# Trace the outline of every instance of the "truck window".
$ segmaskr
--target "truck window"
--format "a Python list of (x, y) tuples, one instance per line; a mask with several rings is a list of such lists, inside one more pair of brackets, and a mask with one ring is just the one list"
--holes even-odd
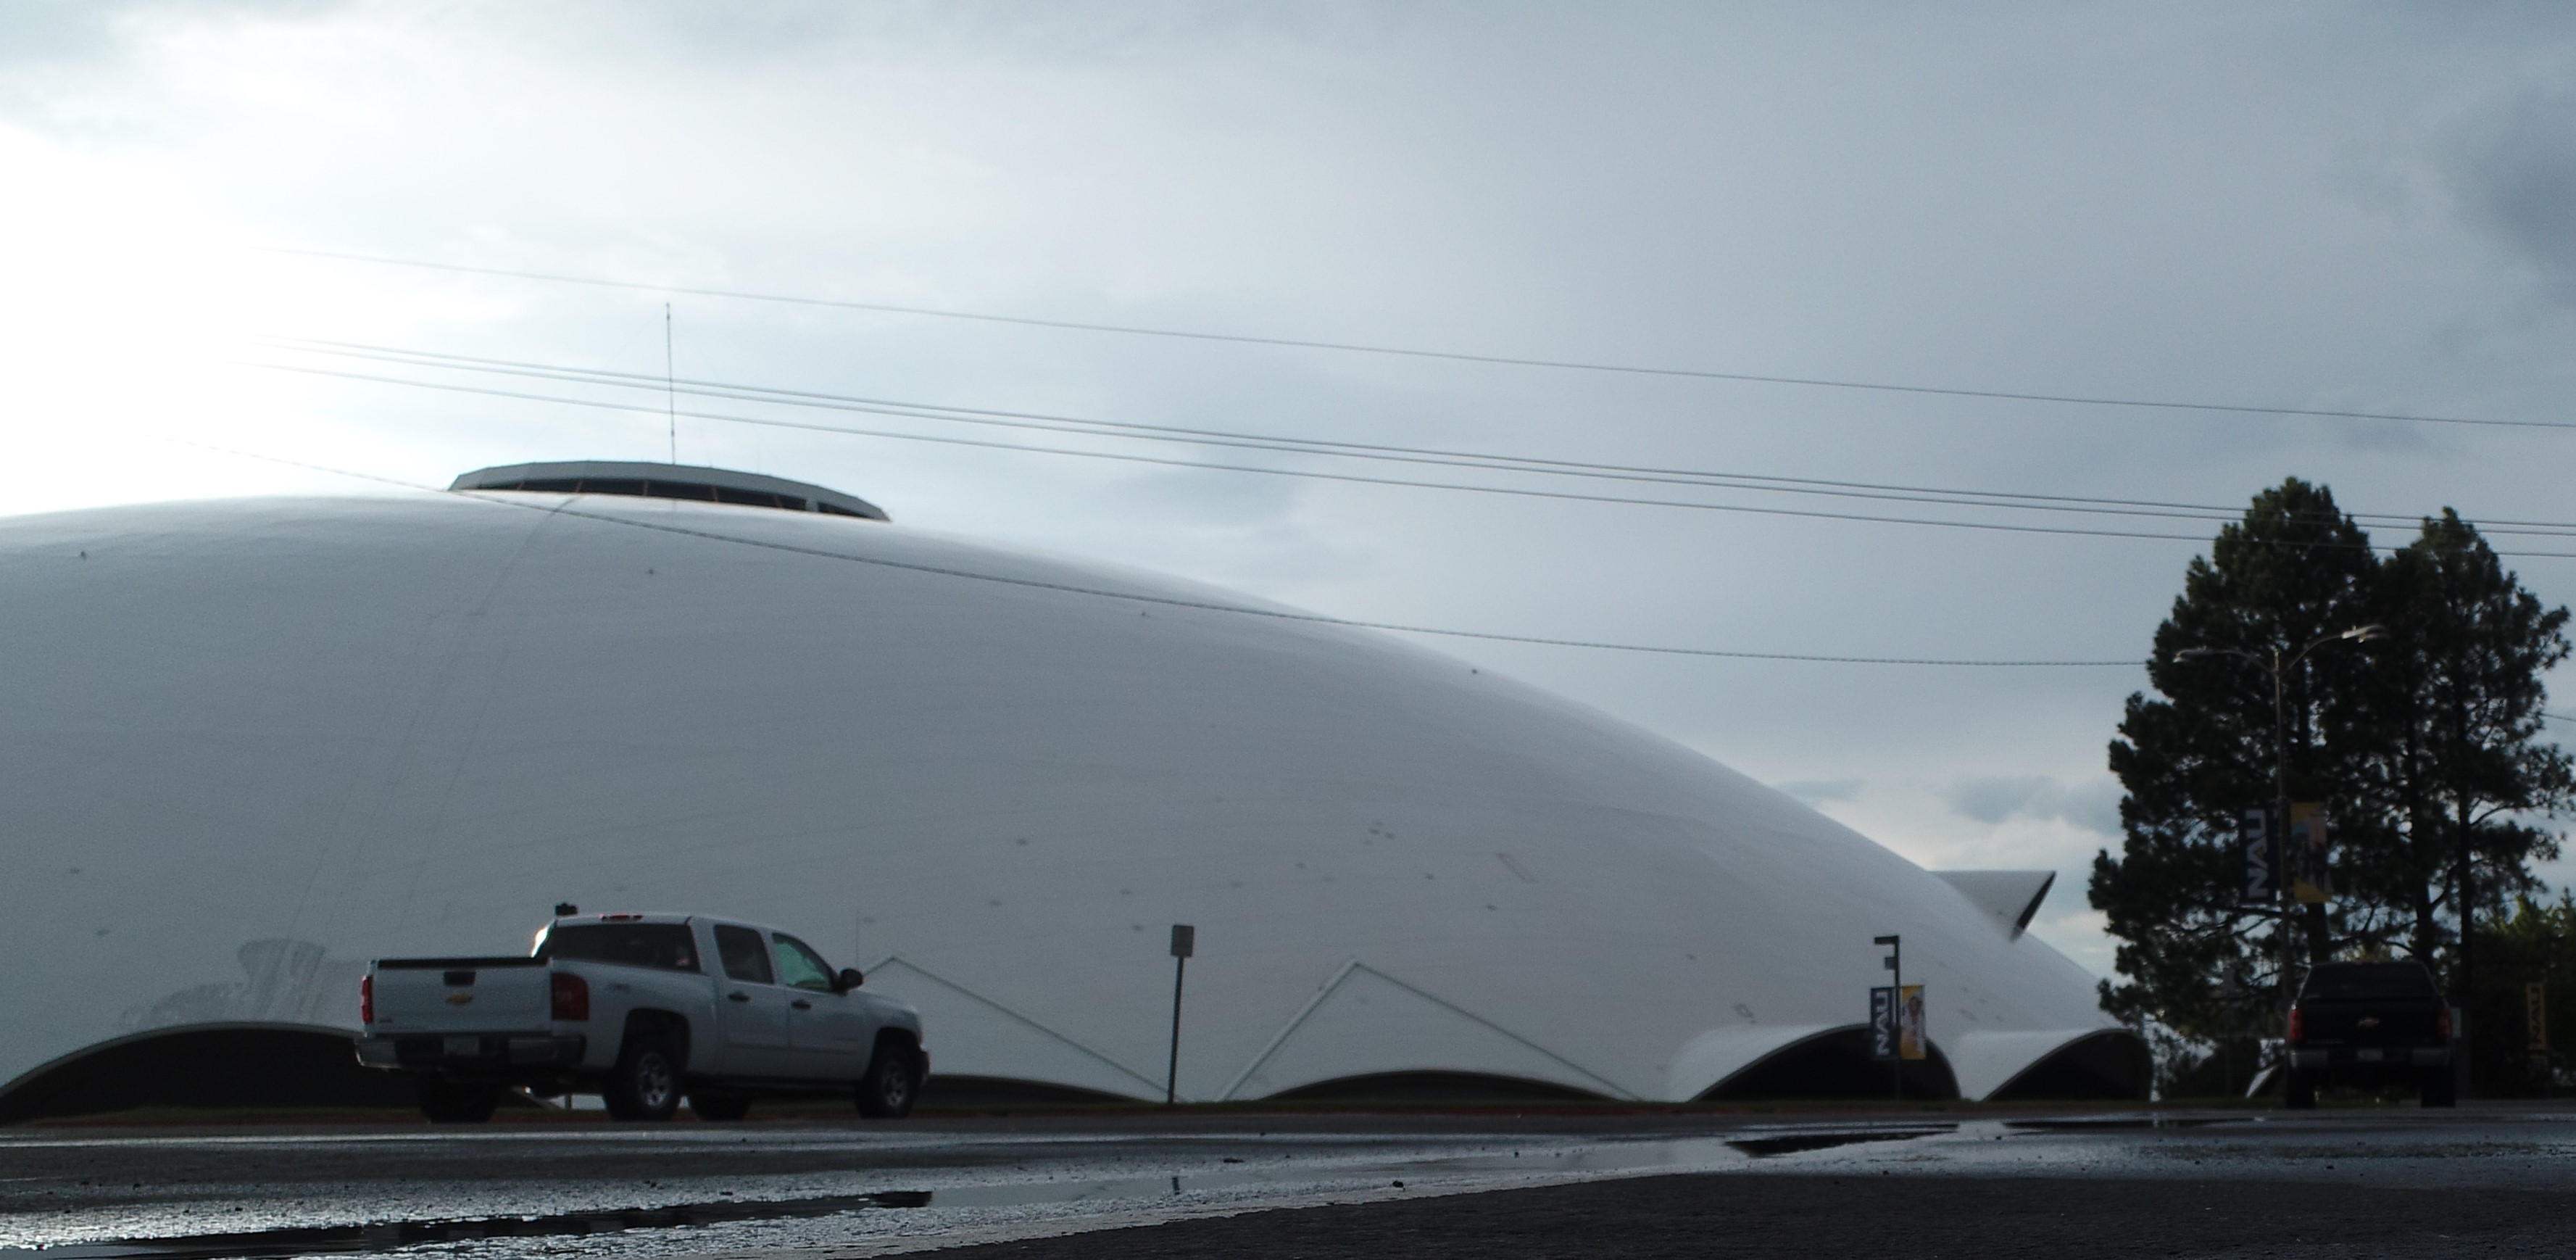
[(781, 982), (789, 986), (829, 992), (834, 990), (833, 976), (828, 966), (812, 949), (793, 937), (781, 933), (774, 935)]
[(733, 980), (764, 984), (773, 983), (773, 975), (766, 947), (759, 932), (749, 928), (727, 925), (716, 925), (714, 934), (726, 975)]
[(2302, 996), (2323, 1000), (2434, 999), (2438, 993), (2426, 968), (2413, 962), (2383, 964), (2321, 964), (2313, 970), (2302, 988)]
[(609, 963), (691, 973), (701, 971), (691, 930), (684, 924), (601, 924), (559, 924), (550, 929), (541, 951), (551, 958)]

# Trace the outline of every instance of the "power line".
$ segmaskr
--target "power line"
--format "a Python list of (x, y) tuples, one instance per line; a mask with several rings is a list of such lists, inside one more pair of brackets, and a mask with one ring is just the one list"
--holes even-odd
[[(898, 417), (991, 424), (1094, 437), (1138, 437), (1304, 454), (1338, 455), (1494, 471), (1586, 476), (1723, 489), (1819, 494), (1969, 507), (2153, 516), (2226, 523), (2241, 519), (2241, 511), (2196, 505), (2168, 505), (2188, 511), (2129, 511), (2090, 505), (2141, 502), (2132, 500), (2082, 500), (2069, 496), (2049, 496), (2060, 502), (2022, 503), (2003, 501), (2002, 492), (1921, 490), (1907, 495), (1732, 482), (1724, 479), (1754, 475), (1675, 471), (1672, 477), (1517, 466), (1513, 456), (1481, 457), (1468, 452), (1449, 459), (1434, 451), (1411, 455), (1388, 454), (1413, 448), (1366, 446), (1363, 452), (1317, 448), (1362, 444), (1310, 443), (1305, 439), (1195, 439), (1106, 431), (1139, 426), (1019, 413), (984, 412), (964, 417), (930, 404), (900, 404), (808, 394), (801, 391), (775, 391), (798, 394), (803, 405)], [(1128, 462), (1182, 468), (1563, 500), (2007, 532), (2205, 542), (2206, 535), (1951, 520), (1545, 490), (1177, 459), (809, 423), (693, 410), (684, 414), (696, 419), (846, 435)], [(250, 365), (303, 374), (600, 409), (661, 412), (664, 408), (284, 364), (254, 362)], [(510, 365), (475, 369), (580, 383), (634, 386), (649, 380), (641, 375), (486, 360), (481, 363)], [(729, 387), (693, 381), (684, 393), (770, 402), (760, 387)], [(467, 357), (393, 351), (355, 356), (437, 369), (445, 364), (396, 356), (478, 362)], [(2576, 526), (2529, 522), (2538, 528), (2495, 528), (2490, 533), (2566, 537)], [(2498, 551), (2499, 556), (2576, 559), (2576, 553)], [(1527, 462), (1579, 469), (1611, 469), (1619, 466), (1533, 460)], [(1867, 486), (1857, 483), (1795, 479), (1805, 486)], [(2358, 517), (2412, 522), (2415, 518), (2383, 514), (2353, 514)], [(1029, 421), (1004, 420), (997, 416), (1029, 416)], [(1939, 497), (1952, 494), (1982, 496), (1977, 498)]]
[[(814, 432), (1134, 463), (1204, 471), (1221, 471), (1384, 486), (1446, 490), (1516, 497), (1874, 523), (1941, 527), (2011, 533), (2205, 542), (2203, 535), (2014, 524), (1830, 512), (1776, 507), (1554, 491), (1189, 460), (840, 426), (693, 410), (680, 413), (698, 419)], [(467, 394), (659, 415), (656, 407), (281, 364), (249, 363), (266, 369)], [(2576, 553), (2497, 550), (2504, 558), (2576, 558)], [(2322, 540), (2290, 545), (2333, 548), (2348, 545)], [(2388, 545), (2363, 544), (2376, 551), (2397, 551)]]
[(609, 288), (1088, 332), (1316, 350), (1500, 366), (2007, 401), (2190, 412), (2560, 430), (2576, 429), (2576, 422), (2503, 419), (2409, 413), (2000, 390), (1461, 352), (1359, 343), (1068, 320), (681, 285), (641, 282), (280, 246), (260, 246), (261, 252), (448, 272)]
[[(696, 396), (1103, 436), (1565, 476), (1968, 506), (2232, 522), (2242, 519), (2242, 508), (2170, 501), (1947, 488), (1599, 462), (1241, 432), (837, 394), (762, 385), (692, 379), (678, 382)], [(469, 371), (626, 388), (673, 389), (672, 379), (628, 372), (315, 339), (272, 337), (261, 340), (294, 351), (439, 369)], [(2489, 518), (2476, 522), (2487, 534), (2576, 535), (2576, 523)], [(2387, 524), (2414, 524), (2419, 515), (2354, 511), (2350, 518)]]
[(214, 452), (417, 491), (630, 528), (835, 561), (964, 580), (1161, 606), (1319, 625), (1497, 642), (1675, 656), (1818, 663), (1989, 668), (2091, 668), (2140, 667), (2143, 660), (2079, 660), (1886, 657), (1765, 652), (1639, 644), (1502, 633), (1338, 617), (1286, 608), (1268, 608), (1021, 577), (840, 551), (582, 510), (568, 505), (581, 496), (565, 495), (557, 506), (542, 506), (527, 499), (557, 497), (516, 492), (456, 491), (390, 477), (171, 437), (179, 444)]
[[(2221, 521), (2238, 519), (2242, 510), (2222, 506), (2078, 496), (1970, 490), (1599, 462), (1208, 429), (836, 394), (732, 382), (684, 380), (688, 392), (703, 397), (942, 420), (948, 422), (1158, 441), (1573, 477), (1972, 506)], [(470, 371), (627, 388), (670, 388), (670, 381), (635, 373), (311, 339), (266, 338), (271, 344), (302, 352), (451, 370)]]
[[(1434, 489), (1542, 499), (1891, 524), (1944, 527), (2000, 532), (2201, 542), (2207, 539), (2197, 535), (1919, 518), (1558, 491), (1211, 462), (840, 426), (702, 411), (678, 413), (697, 419), (815, 432), (1123, 462), (1206, 471), (1219, 471), (1398, 487)], [(251, 363), (257, 367), (317, 376), (365, 381), (466, 394), (659, 415), (657, 407), (282, 364)]]

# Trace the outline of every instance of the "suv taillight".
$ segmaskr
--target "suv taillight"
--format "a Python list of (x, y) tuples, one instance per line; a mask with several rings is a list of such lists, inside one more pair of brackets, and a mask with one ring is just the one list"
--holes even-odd
[(2294, 1043), (2302, 1041), (2304, 1032), (2303, 1023), (2303, 1013), (2295, 1003), (2288, 1013), (2287, 1034), (2287, 1041)]
[(372, 975), (362, 977), (359, 998), (360, 1014), (362, 1024), (373, 1024), (374, 1018), (372, 983)]
[(2451, 1011), (2446, 1002), (2438, 1009), (2437, 1026), (2438, 1036), (2441, 1041), (2448, 1043), (2453, 1039), (2453, 1027)]
[(568, 973), (557, 972), (550, 975), (551, 1018), (558, 1021), (587, 1021), (590, 1017), (590, 996), (586, 981), (580, 976)]

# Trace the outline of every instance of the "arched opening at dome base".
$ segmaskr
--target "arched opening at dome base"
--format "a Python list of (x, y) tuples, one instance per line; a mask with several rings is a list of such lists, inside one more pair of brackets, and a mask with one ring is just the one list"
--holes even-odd
[(300, 1026), (247, 1024), (157, 1030), (95, 1045), (38, 1068), (0, 1093), (0, 1124), (150, 1108), (239, 1110), (375, 1108), (412, 1109), (417, 1102), (416, 1083), (406, 1074), (367, 1069), (355, 1062), (352, 1040), (346, 1033)]
[(2153, 1057), (2142, 1039), (2128, 1029), (2112, 1029), (2079, 1038), (2033, 1063), (1988, 1096), (1995, 1101), (2057, 1100), (2146, 1100), (2150, 1095)]
[(1447, 1071), (1407, 1071), (1351, 1076), (1313, 1083), (1270, 1095), (1268, 1101), (1347, 1103), (1497, 1103), (1603, 1101), (1604, 1095), (1552, 1083), (1501, 1075)]
[(1922, 1101), (1956, 1100), (1961, 1095), (1950, 1064), (1936, 1043), (1927, 1047), (1927, 1057), (1895, 1065), (1871, 1059), (1868, 1028), (1857, 1026), (1821, 1033), (1790, 1044), (1741, 1069), (1705, 1091), (1694, 1101), (1747, 1101), (1801, 1099), (1886, 1099), (1898, 1093), (1901, 1076), (1903, 1098)]
[(1007, 1077), (933, 1074), (924, 1080), (917, 1104), (926, 1109), (964, 1109), (1072, 1105), (1134, 1105), (1135, 1098), (1073, 1086)]

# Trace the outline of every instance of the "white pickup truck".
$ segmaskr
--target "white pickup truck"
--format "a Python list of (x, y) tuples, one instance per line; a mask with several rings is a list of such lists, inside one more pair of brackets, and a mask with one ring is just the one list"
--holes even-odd
[(668, 1120), (685, 1094), (693, 1111), (707, 1120), (739, 1120), (755, 1098), (851, 1092), (862, 1115), (896, 1118), (909, 1112), (928, 1067), (918, 1014), (907, 1004), (861, 992), (858, 970), (833, 971), (813, 948), (783, 931), (698, 916), (651, 913), (581, 914), (566, 904), (539, 934), (528, 956), (378, 959), (362, 982), (360, 1063), (419, 1075), (422, 1111), (435, 1122), (488, 1120), (503, 1090), (519, 1086), (538, 1096), (597, 1091), (618, 1120)]

